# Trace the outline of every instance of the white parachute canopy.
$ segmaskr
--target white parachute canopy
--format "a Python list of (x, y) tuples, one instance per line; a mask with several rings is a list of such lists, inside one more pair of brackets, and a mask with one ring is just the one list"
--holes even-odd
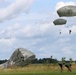
[(24, 66), (28, 64), (30, 64), (28, 63), (32, 61), (31, 60), (35, 59), (35, 54), (28, 50), (23, 48), (19, 48), (15, 50), (13, 54), (12, 54), (10, 58), (6, 63), (0, 65), (5, 68), (12, 66)]

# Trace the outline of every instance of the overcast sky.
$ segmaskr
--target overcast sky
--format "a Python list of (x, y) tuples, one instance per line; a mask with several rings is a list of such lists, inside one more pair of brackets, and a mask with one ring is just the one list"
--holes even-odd
[[(8, 59), (14, 51), (18, 48), (25, 48), (31, 51), (35, 54), (37, 58), (43, 58), (53, 56), (53, 58), (61, 59), (62, 57), (66, 57), (66, 59), (73, 58), (75, 61), (76, 59), (76, 17), (62, 17), (67, 20), (67, 24), (62, 26), (55, 26), (53, 23), (53, 21), (59, 17), (56, 11), (61, 7), (67, 5), (76, 5), (76, 0), (0, 0), (0, 59)], [(70, 35), (69, 32), (70, 28), (72, 31), (72, 33)], [(59, 34), (60, 30), (62, 33), (63, 34)]]

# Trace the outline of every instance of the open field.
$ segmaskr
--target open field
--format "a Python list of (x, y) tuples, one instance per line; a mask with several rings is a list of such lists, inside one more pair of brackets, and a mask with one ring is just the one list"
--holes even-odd
[(76, 67), (75, 63), (72, 67), (72, 72), (68, 72), (66, 68), (64, 66), (64, 70), (61, 74), (60, 69), (61, 68), (57, 65), (39, 65), (35, 64), (37, 65), (33, 64), (35, 65), (29, 65), (25, 67), (20, 68), (20, 67), (11, 68), (7, 69), (0, 69), (0, 75), (76, 75)]

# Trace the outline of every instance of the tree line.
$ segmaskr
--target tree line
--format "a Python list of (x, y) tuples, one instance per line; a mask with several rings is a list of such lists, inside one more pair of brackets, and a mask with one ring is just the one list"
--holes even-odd
[(38, 59), (37, 58), (33, 60), (32, 63), (33, 64), (38, 64), (51, 63), (57, 63), (59, 61), (56, 59), (44, 58), (40, 59), (42, 58)]
[[(68, 59), (70, 60), (66, 60), (66, 57), (62, 57), (61, 60), (57, 60), (55, 57), (54, 59), (52, 55), (50, 58), (39, 58), (41, 59), (36, 58), (33, 60), (32, 60), (31, 64), (43, 64), (48, 63), (52, 64), (53, 62), (55, 64), (59, 62), (60, 61), (65, 62), (69, 62), (74, 63), (72, 62), (76, 63), (76, 61), (75, 61), (71, 58)], [(4, 63), (8, 61), (7, 59), (3, 60), (0, 60), (0, 64)]]
[(64, 62), (68, 63), (68, 62), (72, 63), (76, 63), (76, 61), (71, 58), (70, 57), (67, 61), (66, 58), (67, 57), (62, 57), (61, 60), (59, 60), (55, 58), (54, 59), (52, 55), (50, 58), (43, 58), (37, 59), (37, 58), (32, 61), (32, 64), (42, 64), (46, 63), (55, 64), (61, 61)]
[(7, 59), (3, 60), (0, 60), (0, 64), (7, 62)]

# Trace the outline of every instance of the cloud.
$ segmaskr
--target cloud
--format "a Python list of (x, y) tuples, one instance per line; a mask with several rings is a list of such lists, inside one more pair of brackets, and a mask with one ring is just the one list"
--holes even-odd
[(58, 2), (56, 5), (56, 10), (64, 6), (71, 5), (76, 5), (76, 3), (71, 1), (70, 2), (66, 2), (60, 1), (62, 2)]
[(4, 22), (3, 21), (11, 19), (17, 16), (21, 13), (23, 12), (27, 12), (31, 6), (34, 1), (35, 0), (15, 0), (15, 1), (6, 7), (4, 8), (0, 8), (0, 22)]
[(7, 28), (0, 31), (0, 35), (1, 39), (3, 37), (9, 38), (13, 37), (20, 38), (25, 37), (25, 38), (29, 37), (27, 38), (40, 37), (41, 36), (42, 37), (48, 34), (50, 34), (51, 29), (53, 31), (54, 31), (53, 28), (54, 28), (52, 24), (52, 26), (50, 26), (50, 23), (45, 23), (34, 25), (36, 24), (32, 25), (30, 24), (23, 26), (19, 25), (21, 24), (16, 23), (16, 24), (11, 27), (12, 26), (8, 26)]
[(70, 39), (68, 38), (60, 38), (57, 42), (58, 44), (62, 44), (62, 45), (70, 41)]
[(0, 38), (0, 55), (1, 55), (0, 59), (5, 59), (10, 57), (13, 51), (13, 47), (16, 41), (16, 38), (6, 38), (8, 39), (4, 38)]
[(51, 28), (50, 24), (46, 23), (45, 24), (41, 24), (35, 25), (33, 26), (29, 25), (23, 28), (22, 31), (24, 33), (29, 37), (38, 36), (42, 36), (46, 34)]
[(7, 0), (0, 0), (0, 2), (7, 2)]
[(72, 54), (73, 53), (70, 47), (64, 47), (62, 51), (63, 51), (64, 54)]
[[(18, 39), (29, 38), (42, 37), (46, 36), (47, 38), (48, 34), (50, 36), (49, 34), (53, 35), (52, 34), (51, 30), (52, 31), (54, 32), (58, 29), (54, 30), (54, 26), (52, 22), (52, 20), (51, 22), (48, 18), (50, 17), (51, 18), (48, 14), (49, 13), (45, 13), (41, 14), (37, 12), (38, 13), (34, 15), (34, 13), (27, 14), (29, 15), (25, 17), (24, 16), (20, 18), (19, 22), (22, 21), (22, 22), (26, 20), (27, 21), (22, 24), (20, 23), (13, 24), (15, 23), (11, 23), (6, 26), (8, 27), (4, 27), (6, 28), (0, 30), (0, 38), (9, 38), (14, 37)], [(36, 20), (36, 22), (32, 23), (26, 23), (28, 20), (28, 22), (33, 21)], [(35, 17), (32, 21), (33, 16), (35, 16)], [(31, 15), (31, 20), (30, 18)], [(45, 21), (44, 19), (45, 17)]]
[(2, 44), (3, 43), (7, 44), (7, 42), (10, 46), (15, 40), (15, 38), (10, 38), (6, 39), (4, 38), (0, 38), (0, 43)]

